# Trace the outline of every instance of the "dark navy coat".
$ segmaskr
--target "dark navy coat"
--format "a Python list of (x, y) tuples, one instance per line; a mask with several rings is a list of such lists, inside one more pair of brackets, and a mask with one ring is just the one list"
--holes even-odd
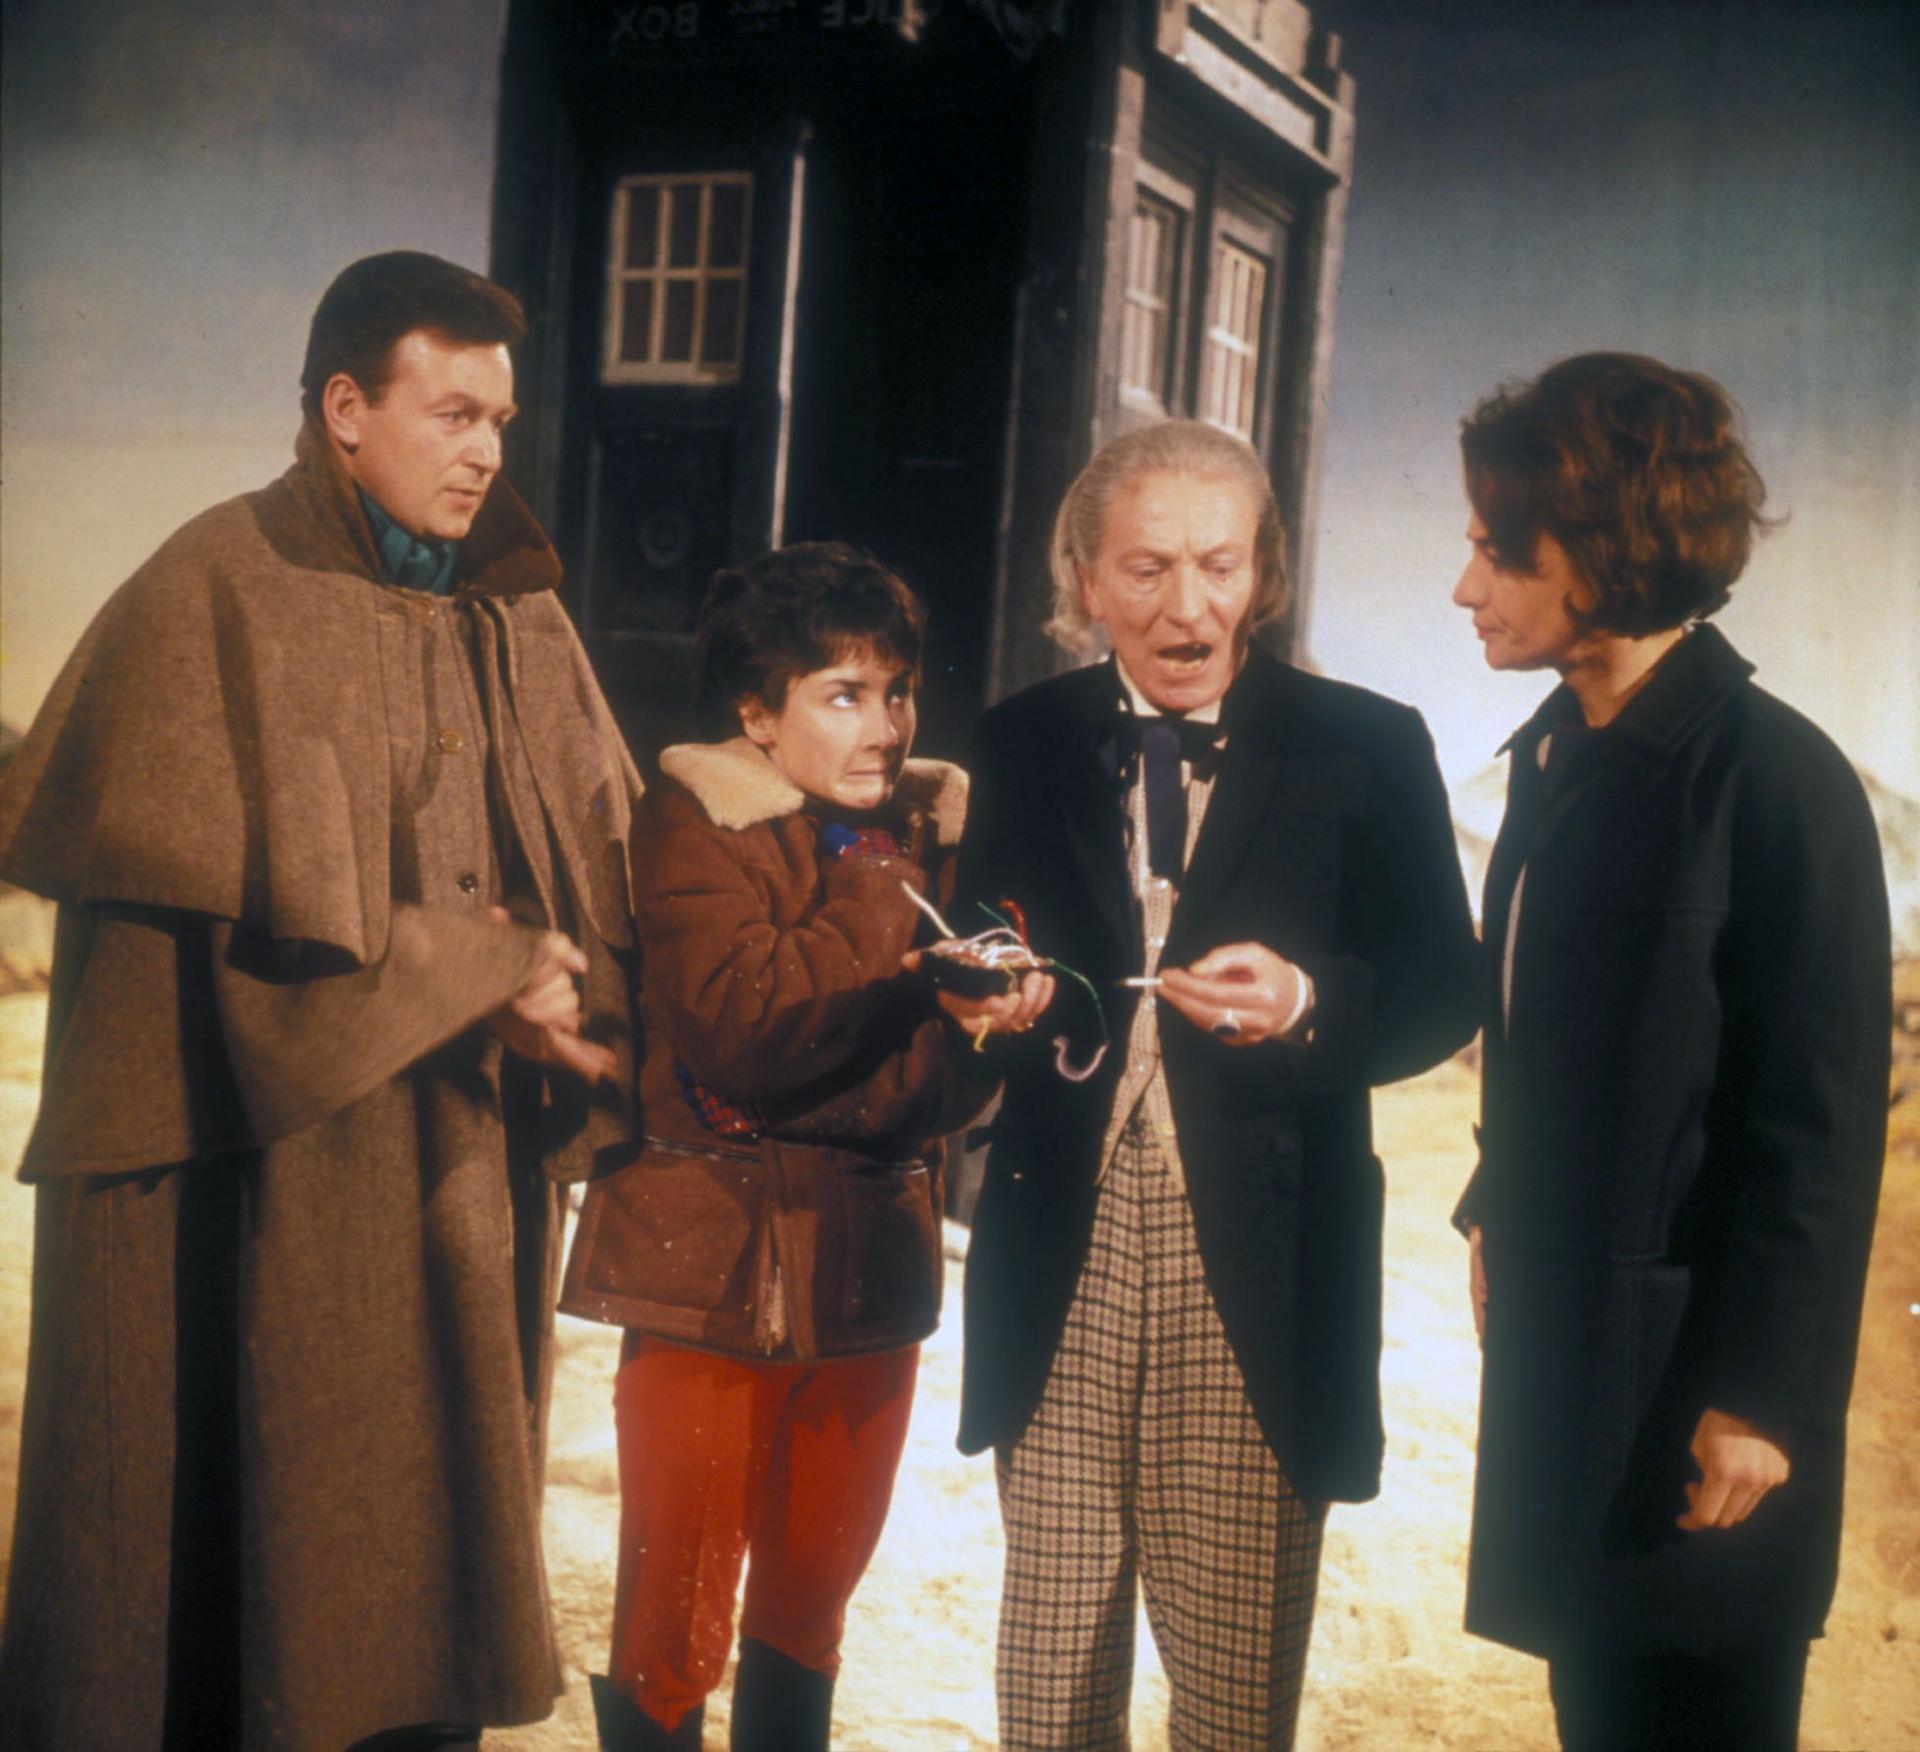
[[(1316, 986), (1312, 1041), (1230, 1048), (1163, 1007), (1162, 1054), (1204, 1271), (1259, 1425), (1297, 1491), (1314, 1499), (1363, 1500), (1377, 1493), (1383, 1442), (1379, 1398), (1382, 1171), (1372, 1151), (1368, 1086), (1428, 1069), (1472, 1036), (1475, 947), (1441, 782), (1419, 714), (1373, 694), (1298, 671), (1255, 649), (1222, 702), (1226, 747), (1161, 959), (1181, 967), (1216, 946), (1256, 940), (1307, 969)], [(1049, 1044), (1065, 1028), (1082, 1063), (1100, 1039), (1093, 1008), (1070, 980), (1035, 1032), (1014, 1042), (968, 1256), (961, 1447), (970, 1452), (1018, 1437), (1039, 1401), (1088, 1247), (1098, 1162), (1137, 996), (1115, 983), (1139, 969), (1142, 953), (1123, 847), (1123, 793), (1113, 744), (1120, 686), (1110, 661), (1038, 684), (987, 713), (976, 745), (954, 925), (967, 931), (984, 924), (971, 902), (1017, 901), (1036, 948), (1076, 969), (1098, 987), (1113, 1048), (1088, 1082), (1060, 1077)]]
[[(1673, 650), (1610, 726), (1590, 731), (1563, 686), (1513, 738), (1508, 810), (1489, 868), (1484, 914), (1486, 1043), (1481, 1160), (1459, 1215), (1483, 1226), (1489, 1293), (1466, 1627), (1545, 1656), (1576, 1643), (1700, 1651), (1818, 1634), (1835, 1585), (1847, 1405), (1885, 1140), (1890, 1034), (1889, 915), (1876, 833), (1859, 779), (1822, 731), (1750, 682), (1751, 669), (1713, 627), (1696, 628)], [(1739, 1528), (1680, 1532), (1692, 1432), (1706, 1406), (1754, 1421), (1786, 1445), (1792, 1474)], [(1507, 1018), (1501, 1020), (1502, 957), (1519, 885)]]

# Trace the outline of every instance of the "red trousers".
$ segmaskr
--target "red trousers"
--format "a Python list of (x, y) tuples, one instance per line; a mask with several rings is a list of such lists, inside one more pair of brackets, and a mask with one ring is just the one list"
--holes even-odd
[(717, 1685), (731, 1649), (733, 1613), (743, 1559), (750, 1555), (741, 1632), (820, 1672), (837, 1672), (846, 1607), (876, 1547), (888, 1508), (907, 1428), (918, 1356), (918, 1347), (853, 1359), (791, 1364), (746, 1361), (694, 1351), (629, 1332), (614, 1389), (622, 1507), (610, 1676), (667, 1731)]

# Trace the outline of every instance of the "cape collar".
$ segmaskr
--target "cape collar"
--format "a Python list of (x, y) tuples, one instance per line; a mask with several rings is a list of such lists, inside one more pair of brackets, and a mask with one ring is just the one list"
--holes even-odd
[[(376, 539), (353, 482), (317, 423), (308, 419), (296, 439), (294, 464), (281, 481), (304, 539), (298, 545), (313, 550), (302, 562), (386, 581)], [(562, 577), (558, 555), (520, 496), (504, 478), (496, 476), (465, 539), (460, 543), (452, 581), (454, 589), (499, 597), (553, 589)]]
[[(660, 756), (661, 771), (687, 789), (717, 826), (734, 831), (796, 814), (808, 805), (808, 796), (782, 776), (755, 743), (743, 735), (717, 744), (685, 744), (667, 748)], [(907, 760), (891, 800), (894, 805), (928, 814), (940, 846), (957, 845), (964, 822), (968, 776), (958, 767), (940, 760)]]

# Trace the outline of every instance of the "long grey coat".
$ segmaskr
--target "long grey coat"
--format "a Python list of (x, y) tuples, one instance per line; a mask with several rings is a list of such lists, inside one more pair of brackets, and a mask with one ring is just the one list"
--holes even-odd
[(332, 1752), (378, 1730), (423, 1721), (518, 1723), (546, 1715), (558, 1686), (539, 1540), (541, 1446), (560, 1208), (554, 1181), (628, 1128), (618, 1104), (508, 1059), (478, 1020), (513, 993), (532, 960), (534, 932), (488, 921), (490, 904), (572, 932), (591, 955), (589, 1031), (629, 1059), (631, 907), (624, 851), (638, 783), (552, 588), (558, 561), (512, 491), (497, 482), (466, 544), (457, 594), (444, 601), (383, 585), (361, 510), (312, 429), (285, 478), (190, 522), (109, 601), (73, 658), (0, 787), (0, 873), (60, 901), (44, 1097), (22, 1174), (39, 1183), (34, 1305), (17, 1524), (0, 1673), (0, 1743), (49, 1748), (268, 1745)]

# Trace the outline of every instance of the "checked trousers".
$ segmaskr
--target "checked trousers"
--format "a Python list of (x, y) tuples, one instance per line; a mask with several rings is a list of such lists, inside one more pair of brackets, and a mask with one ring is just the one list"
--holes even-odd
[(996, 1670), (1003, 1752), (1123, 1752), (1127, 1746), (1137, 1584), (1171, 1687), (1169, 1745), (1177, 1752), (1235, 1752), (1292, 1746), (1311, 1627), (1326, 1506), (1295, 1495), (1256, 1425), (1202, 1271), (1179, 1159), (1146, 1122), (1144, 1103), (1118, 1142), (1101, 1187), (1089, 1252), (1041, 1403), (1021, 1438), (995, 1452), (1007, 1552)]

